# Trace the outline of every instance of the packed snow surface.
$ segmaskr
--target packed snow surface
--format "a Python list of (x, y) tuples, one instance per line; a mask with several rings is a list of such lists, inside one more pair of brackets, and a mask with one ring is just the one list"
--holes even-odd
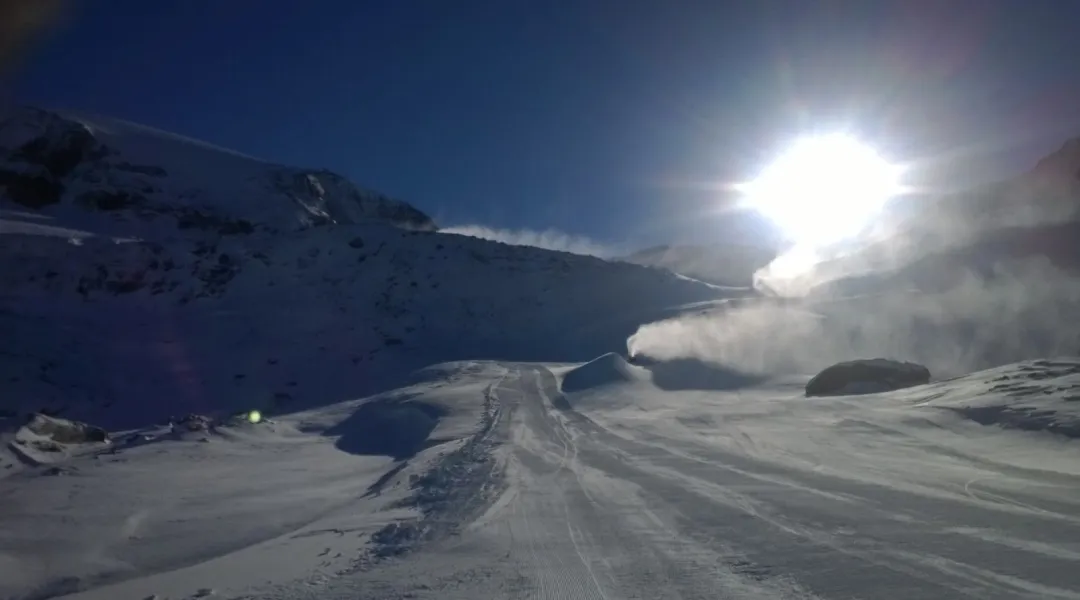
[[(1080, 393), (1080, 360), (1064, 359), (1012, 365), (955, 380), (884, 394), (839, 398), (804, 398), (800, 380), (779, 379), (729, 391), (663, 391), (644, 377), (625, 377), (571, 393), (562, 392), (557, 374), (589, 373), (596, 363), (568, 371), (565, 365), (479, 362), (445, 364), (417, 374), (409, 385), (373, 397), (286, 415), (259, 426), (236, 421), (202, 437), (183, 438), (153, 427), (65, 461), (62, 472), (27, 466), (2, 481), (5, 507), (0, 513), (0, 597), (89, 599), (222, 597), (227, 598), (603, 598), (674, 597), (707, 598), (1076, 598), (1080, 579), (1072, 565), (1080, 556), (1075, 441), (1080, 414), (1072, 395)], [(424, 430), (403, 453), (391, 458), (364, 422), (374, 418), (396, 431)]]

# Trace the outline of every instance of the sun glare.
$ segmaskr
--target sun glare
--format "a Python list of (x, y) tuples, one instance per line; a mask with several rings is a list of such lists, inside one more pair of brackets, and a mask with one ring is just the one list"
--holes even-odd
[(748, 206), (757, 210), (780, 226), (796, 243), (821, 246), (846, 238), (859, 232), (899, 190), (898, 181), (900, 169), (881, 158), (876, 152), (845, 134), (805, 138), (797, 142), (753, 181), (740, 186)]

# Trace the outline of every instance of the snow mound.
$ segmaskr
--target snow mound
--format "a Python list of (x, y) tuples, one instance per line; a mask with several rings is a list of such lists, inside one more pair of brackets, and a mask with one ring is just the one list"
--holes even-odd
[(565, 373), (562, 382), (562, 391), (568, 393), (576, 392), (593, 388), (623, 383), (630, 383), (647, 379), (647, 374), (639, 367), (631, 365), (617, 353), (607, 353)]
[(426, 447), (429, 437), (447, 411), (444, 407), (428, 402), (387, 398), (380, 398), (360, 405), (354, 414), (343, 422), (327, 431), (326, 435), (339, 436), (337, 446), (341, 450), (352, 454), (372, 456), (389, 456), (397, 460), (407, 459)]

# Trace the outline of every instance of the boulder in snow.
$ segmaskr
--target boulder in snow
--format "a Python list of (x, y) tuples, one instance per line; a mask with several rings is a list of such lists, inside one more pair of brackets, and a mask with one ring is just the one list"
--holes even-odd
[(196, 414), (189, 414), (173, 422), (172, 426), (174, 431), (185, 431), (194, 432), (207, 431), (211, 430), (214, 421), (208, 416)]
[(33, 416), (25, 426), (27, 430), (39, 436), (46, 437), (59, 444), (71, 444), (105, 442), (109, 440), (108, 432), (102, 428), (84, 423), (53, 417), (38, 413)]
[(808, 382), (805, 389), (807, 396), (864, 394), (889, 391), (928, 383), (930, 379), (930, 371), (924, 366), (916, 363), (877, 358), (856, 360), (838, 363), (823, 370)]

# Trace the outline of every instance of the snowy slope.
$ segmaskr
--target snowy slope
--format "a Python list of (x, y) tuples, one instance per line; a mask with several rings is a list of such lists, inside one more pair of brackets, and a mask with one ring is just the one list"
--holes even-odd
[[(258, 407), (279, 410), (332, 403), (381, 389), (412, 369), (447, 360), (476, 359), (583, 360), (605, 351), (625, 351), (625, 339), (639, 323), (662, 317), (686, 303), (708, 301), (737, 293), (643, 267), (435, 232), (429, 219), (413, 208), (355, 188), (331, 174), (280, 167), (137, 126), (104, 119), (73, 119), (30, 109), (0, 128), (0, 138), (11, 150), (4, 168), (28, 170), (63, 187), (57, 203), (6, 209), (0, 217), (0, 346), (0, 376), (6, 385), (3, 409), (16, 412), (47, 409), (75, 418), (96, 418), (106, 427), (141, 426), (176, 413)], [(136, 194), (143, 184), (151, 188), (137, 202), (112, 210), (88, 207), (81, 199), (103, 185), (113, 194)], [(5, 205), (28, 204), (19, 183), (8, 181)], [(74, 152), (81, 160), (66, 162), (62, 178), (47, 168)], [(50, 160), (27, 161), (27, 146)]]
[(748, 287), (752, 286), (754, 273), (769, 263), (777, 254), (776, 248), (746, 244), (715, 244), (706, 246), (684, 245), (666, 245), (643, 249), (619, 260), (631, 263), (667, 269), (683, 275), (718, 285)]
[[(806, 378), (784, 377), (726, 389), (664, 389), (649, 367), (633, 367), (608, 354), (583, 365), (460, 363), (435, 366), (395, 392), (282, 417), (265, 426), (230, 425), (202, 442), (147, 430), (145, 441), (68, 462), (58, 477), (31, 468), (3, 481), (7, 510), (0, 511), (0, 597), (99, 600), (118, 598), (344, 599), (349, 598), (558, 598), (725, 597), (741, 599), (1078, 598), (1080, 581), (1076, 571), (1080, 473), (1075, 462), (1077, 359), (1026, 362), (898, 392), (857, 397), (806, 399), (800, 392)], [(374, 428), (387, 428), (388, 409), (429, 414), (425, 441), (395, 461)]]
[(662, 271), (452, 235), (412, 232), (375, 224), (327, 226), (303, 232), (156, 243), (88, 237), (75, 244), (65, 237), (11, 233), (0, 236), (5, 268), (0, 271), (0, 323), (7, 334), (1, 337), (6, 409), (62, 409), (66, 417), (83, 418), (108, 405), (105, 426), (132, 426), (186, 411), (323, 404), (369, 393), (411, 369), (446, 360), (497, 358), (516, 360), (581, 360), (605, 351), (625, 351), (625, 341), (638, 324), (667, 316), (684, 304), (711, 300), (729, 292)]
[(60, 217), (69, 225), (108, 233), (153, 238), (174, 235), (177, 229), (209, 231), (220, 234), (240, 234), (258, 229), (293, 231), (323, 223), (352, 223), (372, 219), (389, 221), (404, 227), (430, 230), (436, 227), (430, 218), (412, 206), (357, 187), (340, 176), (329, 171), (292, 168), (266, 162), (167, 133), (113, 119), (23, 108), (0, 116), (0, 183), (7, 188), (3, 203), (41, 210)]

